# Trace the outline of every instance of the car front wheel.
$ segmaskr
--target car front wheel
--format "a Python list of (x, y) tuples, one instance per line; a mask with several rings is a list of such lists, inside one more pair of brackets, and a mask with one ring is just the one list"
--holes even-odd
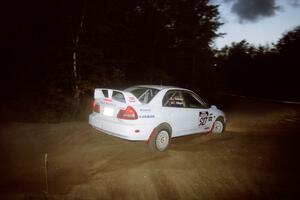
[(212, 132), (214, 134), (219, 134), (223, 133), (225, 129), (225, 125), (222, 119), (223, 118), (220, 118), (216, 119), (216, 120), (213, 125), (211, 133)]

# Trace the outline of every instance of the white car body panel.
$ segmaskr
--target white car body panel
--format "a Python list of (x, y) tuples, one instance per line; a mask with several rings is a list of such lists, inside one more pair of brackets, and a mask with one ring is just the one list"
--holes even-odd
[[(164, 97), (168, 91), (173, 90), (192, 93), (192, 91), (176, 87), (148, 85), (139, 85), (127, 89), (123, 91), (103, 88), (95, 89), (94, 97), (96, 103), (100, 105), (100, 113), (94, 112), (89, 115), (89, 124), (100, 131), (124, 139), (142, 141), (148, 140), (153, 130), (162, 123), (168, 124), (172, 130), (171, 137), (175, 137), (197, 133), (210, 132), (214, 122), (218, 117), (222, 117), (226, 121), (224, 113), (214, 106), (207, 108), (197, 108), (171, 107), (163, 106), (162, 103)], [(133, 88), (153, 88), (159, 90), (159, 91), (152, 99), (149, 103), (142, 103), (133, 93), (129, 92)], [(138, 118), (134, 120), (120, 119), (117, 117), (118, 113), (121, 109), (126, 109), (129, 105), (136, 111)], [(113, 94), (117, 94), (124, 95), (124, 99), (122, 101), (114, 99)], [(107, 91), (105, 96), (103, 91)], [(201, 121), (206, 123), (200, 123)]]

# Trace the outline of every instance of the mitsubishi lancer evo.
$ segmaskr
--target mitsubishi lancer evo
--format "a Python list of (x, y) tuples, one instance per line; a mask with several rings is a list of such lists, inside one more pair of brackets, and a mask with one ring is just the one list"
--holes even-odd
[(224, 113), (215, 106), (211, 106), (204, 102), (197, 94), (190, 90), (182, 88), (170, 86), (146, 85), (138, 85), (122, 90), (99, 88), (94, 90), (93, 112), (89, 116), (89, 124), (96, 129), (107, 134), (128, 140), (139, 141), (147, 141), (150, 147), (154, 151), (164, 151), (168, 147), (171, 138), (198, 133), (212, 132), (214, 134), (221, 134), (225, 129), (226, 118)]

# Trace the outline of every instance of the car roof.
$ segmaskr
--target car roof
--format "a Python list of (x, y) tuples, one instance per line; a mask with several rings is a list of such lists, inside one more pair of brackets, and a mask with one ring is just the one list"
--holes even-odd
[(136, 85), (131, 87), (139, 87), (152, 88), (160, 90), (167, 89), (182, 89), (186, 90), (186, 89), (174, 86), (170, 86), (156, 85)]

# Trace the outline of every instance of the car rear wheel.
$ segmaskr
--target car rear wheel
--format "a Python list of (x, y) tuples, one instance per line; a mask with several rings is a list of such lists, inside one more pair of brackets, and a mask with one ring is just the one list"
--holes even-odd
[(219, 134), (223, 133), (225, 129), (225, 125), (223, 120), (221, 119), (223, 118), (217, 118), (213, 125), (212, 131), (210, 131), (214, 134)]
[(166, 150), (169, 144), (170, 140), (170, 136), (169, 132), (167, 128), (163, 126), (160, 126), (156, 128), (152, 134), (149, 141), (149, 146), (152, 151), (162, 151)]

